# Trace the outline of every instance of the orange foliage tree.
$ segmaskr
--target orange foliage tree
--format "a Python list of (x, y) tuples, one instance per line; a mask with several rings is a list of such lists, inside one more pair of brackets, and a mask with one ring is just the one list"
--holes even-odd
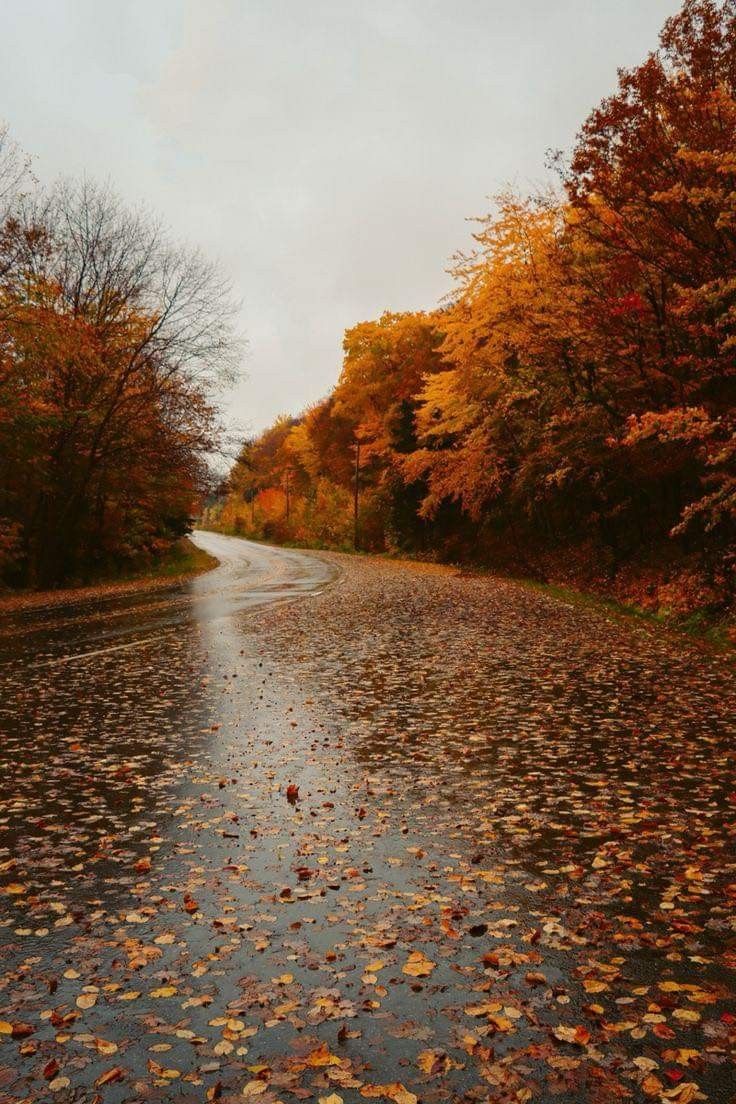
[(204, 261), (171, 245), (157, 226), (140, 213), (126, 211), (108, 191), (85, 184), (60, 186), (47, 195), (18, 196), (5, 213), (0, 244), (0, 515), (5, 532), (14, 534), (12, 546), (6, 553), (6, 569), (28, 582), (49, 585), (159, 550), (186, 530), (208, 478), (206, 460), (217, 427), (214, 409), (207, 397), (216, 378), (232, 367), (234, 347), (230, 331), (227, 289)]
[(574, 560), (590, 574), (615, 579), (637, 564), (659, 573), (697, 576), (696, 600), (733, 603), (736, 583), (736, 0), (689, 0), (664, 26), (659, 47), (638, 67), (620, 72), (618, 87), (585, 121), (570, 160), (558, 159), (562, 191), (529, 198), (507, 193), (498, 197), (492, 214), (480, 221), (472, 251), (454, 258), (455, 291), (443, 309), (430, 314), (387, 314), (346, 331), (342, 372), (330, 396), (292, 423), (280, 450), (299, 473), (295, 486), (314, 507), (299, 521), (298, 540), (320, 540), (315, 488), (320, 480), (340, 489), (346, 519), (355, 485), (355, 445), (360, 444), (359, 492), (368, 547), (406, 547), (447, 556), (478, 556), (537, 571)]

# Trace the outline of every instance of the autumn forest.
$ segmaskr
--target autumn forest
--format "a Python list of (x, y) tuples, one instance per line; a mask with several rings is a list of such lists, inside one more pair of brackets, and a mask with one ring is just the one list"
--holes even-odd
[(0, 133), (0, 465), (0, 577), (13, 584), (52, 586), (160, 553), (189, 529), (200, 499), (210, 485), (209, 458), (217, 440), (218, 420), (212, 400), (218, 385), (233, 369), (238, 346), (232, 335), (230, 290), (208, 260), (173, 243), (156, 218), (146, 211), (126, 208), (109, 187), (67, 180), (44, 190), (32, 179), (26, 159), (6, 131)]
[[(736, 1104), (736, 0), (453, 0), (165, 0), (0, 2), (4, 127), (0, 142), (0, 1104)], [(499, 187), (516, 165), (529, 186)]]
[(220, 501), (209, 504), (209, 524), (257, 539), (465, 560), (470, 559), (535, 577), (570, 580), (660, 609), (728, 608), (736, 592), (736, 7), (707, 0), (688, 0), (663, 29), (659, 48), (636, 68), (620, 73), (618, 87), (584, 121), (571, 156), (553, 157), (559, 185), (538, 196), (503, 192), (476, 225), (474, 248), (453, 258), (454, 291), (439, 308), (415, 313), (393, 313), (354, 325), (345, 333), (343, 369), (330, 395), (297, 416), (283, 416), (261, 434), (245, 443)]

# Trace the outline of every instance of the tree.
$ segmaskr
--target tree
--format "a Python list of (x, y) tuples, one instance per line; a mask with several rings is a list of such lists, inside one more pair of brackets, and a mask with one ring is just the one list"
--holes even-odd
[(619, 287), (617, 326), (633, 316), (640, 339), (621, 349), (621, 377), (628, 380), (627, 413), (618, 441), (640, 473), (654, 467), (661, 473), (661, 491), (675, 535), (683, 535), (692, 521), (722, 549), (736, 540), (736, 516), (733, 506), (736, 375), (736, 158), (736, 3), (732, 0), (686, 0), (680, 12), (665, 24), (658, 51), (637, 68), (621, 72), (618, 90), (590, 115), (583, 128), (565, 180), (579, 233), (586, 235), (603, 256)]
[[(532, 197), (503, 193), (477, 228), (472, 251), (454, 257), (455, 290), (442, 311), (383, 315), (350, 328), (345, 335), (342, 371), (331, 393), (278, 437), (280, 462), (295, 466), (305, 507), (290, 527), (290, 536), (310, 541), (321, 531), (318, 487), (331, 486), (346, 512), (355, 483), (354, 453), (360, 441), (361, 527), (369, 547), (405, 547), (447, 555), (481, 557), (535, 571), (575, 560), (591, 576), (617, 578), (630, 568), (699, 577), (710, 600), (734, 601), (736, 588), (736, 0), (685, 0), (680, 13), (665, 23), (658, 48), (638, 67), (620, 72), (617, 90), (588, 116), (569, 162), (559, 159), (563, 189)], [(268, 484), (268, 463), (259, 466)]]
[(236, 355), (228, 287), (201, 255), (173, 246), (162, 228), (143, 211), (128, 211), (109, 190), (86, 183), (57, 185), (51, 192), (19, 197), (6, 217), (2, 239), (0, 294), (3, 370), (0, 379), (5, 416), (0, 429), (0, 514), (12, 518), (20, 530), (26, 571), (30, 582), (55, 583), (109, 557), (133, 556), (185, 531), (206, 475), (205, 459), (216, 429), (215, 412), (207, 396), (233, 369)]

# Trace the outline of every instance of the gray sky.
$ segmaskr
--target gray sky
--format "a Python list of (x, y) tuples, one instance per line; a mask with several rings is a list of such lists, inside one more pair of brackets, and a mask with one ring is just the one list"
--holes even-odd
[(544, 159), (548, 148), (568, 148), (587, 112), (614, 87), (617, 66), (636, 64), (655, 44), (662, 21), (680, 6), (674, 0), (285, 0), (0, 0), (0, 111), (18, 142), (34, 157), (40, 179), (83, 174), (110, 180), (125, 199), (150, 203), (181, 237), (220, 261), (243, 301), (242, 326), (249, 342), (244, 379), (228, 398), (229, 422), (256, 431), (282, 412), (294, 412), (326, 393), (340, 369), (343, 329), (387, 310), (431, 308), (450, 286), (445, 271), (451, 253), (470, 244), (468, 218), (487, 210), (487, 196), (510, 184), (527, 190), (545, 182)]

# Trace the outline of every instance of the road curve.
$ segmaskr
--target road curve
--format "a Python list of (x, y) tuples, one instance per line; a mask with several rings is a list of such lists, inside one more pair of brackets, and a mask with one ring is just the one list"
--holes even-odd
[(220, 594), (228, 609), (239, 609), (318, 591), (335, 577), (336, 568), (314, 554), (262, 544), (234, 537), (195, 529), (191, 537), (193, 543), (219, 560), (219, 567), (194, 580), (190, 585), (191, 596), (195, 598)]
[(219, 560), (218, 567), (183, 583), (157, 589), (116, 595), (109, 593), (65, 603), (20, 610), (4, 618), (0, 627), (0, 662), (33, 658), (37, 663), (70, 662), (110, 650), (135, 647), (176, 626), (231, 616), (247, 609), (318, 593), (338, 574), (335, 566), (312, 554), (260, 544), (234, 537), (198, 530), (190, 536), (193, 543)]

